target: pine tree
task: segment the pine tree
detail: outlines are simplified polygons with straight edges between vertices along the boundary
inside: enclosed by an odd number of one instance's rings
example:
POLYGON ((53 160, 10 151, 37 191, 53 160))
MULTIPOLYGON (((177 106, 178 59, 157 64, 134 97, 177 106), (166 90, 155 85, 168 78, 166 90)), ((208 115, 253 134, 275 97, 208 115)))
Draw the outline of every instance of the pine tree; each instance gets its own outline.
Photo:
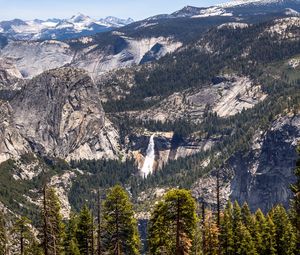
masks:
POLYGON ((63 252, 64 229, 64 225, 62 221, 62 217, 60 213, 60 202, 53 188, 49 188, 46 186, 44 187, 43 208, 42 212, 43 220, 44 224, 42 234, 43 247, 45 255, 59 255, 63 252))
POLYGON ((166 224, 164 203, 161 200, 155 207, 154 211, 152 212, 150 220, 148 226, 148 245, 150 253, 150 254, 154 255, 165 254, 170 254, 170 250, 171 251, 173 246, 175 246, 175 242, 173 238, 172 237, 172 233, 169 229, 168 225, 166 224))
POLYGON ((11 233, 12 239, 13 237, 12 243, 18 254, 23 255, 33 255, 40 254, 40 249, 37 241, 32 231, 31 223, 30 220, 25 217, 22 217, 16 221, 12 228, 11 233))
POLYGON ((0 214, 0 254, 4 254, 3 255, 7 254, 7 245, 8 241, 7 238, 7 233, 5 221, 5 217, 3 213, 1 211, 0 214))
POLYGON ((202 235, 203 231, 202 226, 202 222, 201 224, 199 220, 198 223, 196 227, 193 243, 192 248, 191 254, 196 255, 200 255, 204 254, 202 253, 203 249, 202 245, 203 237, 202 235))
POLYGON ((206 214, 205 225, 204 223, 205 243, 203 249, 204 252, 203 253, 207 255, 218 255, 219 253, 219 229, 217 225, 217 222, 214 220, 213 215, 211 211, 208 211, 206 214))
POLYGON ((267 247, 266 248, 267 242, 266 244, 267 234, 268 229, 267 227, 267 223, 264 215, 260 209, 258 209, 255 214, 255 221, 256 219, 255 226, 255 232, 253 236, 254 238, 258 253, 261 254, 265 254, 267 247))
POLYGON ((129 199, 128 195, 124 189, 118 185, 108 191, 107 197, 104 203, 103 208, 103 222, 102 233, 103 249, 105 252, 105 254, 120 255, 134 255, 139 254, 140 242, 137 227, 137 222, 134 216, 133 206, 129 199))
POLYGON ((241 233, 240 232, 242 224, 243 226, 242 219, 241 209, 237 201, 235 201, 233 206, 232 221, 233 230, 234 248, 234 254, 238 254, 237 253, 241 245, 242 239, 241 233))
POLYGON ((254 235, 255 233, 255 220, 252 214, 251 213, 250 209, 247 203, 244 203, 241 209, 241 213, 242 221, 245 227, 247 228, 251 235, 254 235))
MULTIPOLYGON (((296 229, 297 234, 298 246, 298 250, 300 250, 300 156, 296 163, 295 175, 297 179, 296 182, 291 187, 292 192, 294 193, 294 197, 292 201, 291 210, 292 215, 293 223, 296 229)), ((300 155, 300 146, 298 149, 298 155, 300 155)))
POLYGON ((263 238, 263 239, 265 243, 265 254, 274 255, 278 254, 277 253, 276 246, 276 229, 275 225, 270 217, 267 214, 266 220, 267 226, 267 230, 265 231, 265 235, 263 238))
POLYGON ((233 217, 232 213, 233 213, 232 203, 229 201, 225 209, 221 218, 220 238, 221 247, 224 255, 234 255, 234 245, 233 226, 233 217))
POLYGON ((275 225, 276 231, 276 247, 278 254, 291 255, 296 255, 295 251, 296 249, 296 239, 295 230, 292 225, 287 213, 284 207, 280 205, 279 205, 274 208, 270 211, 270 216, 273 221, 275 225))
POLYGON ((239 235, 241 239, 240 244, 236 253, 238 255, 256 255, 258 254, 255 247, 255 244, 248 229, 242 224, 240 224, 238 229, 239 235))
POLYGON ((93 218, 91 212, 87 206, 88 205, 84 205, 79 215, 78 223, 76 231, 76 236, 78 244, 78 247, 80 251, 80 254, 84 255, 88 255, 92 254, 94 250, 93 243, 93 233, 94 229, 93 224, 93 218))
POLYGON ((97 255, 101 255, 102 253, 102 245, 101 234, 102 230, 101 223, 102 223, 101 220, 102 215, 101 214, 101 197, 100 190, 98 190, 97 199, 97 255))
POLYGON ((163 202, 157 205, 152 215, 150 223, 149 234, 149 242, 150 248, 154 253, 152 254, 159 254, 159 250, 166 249, 167 254, 189 254, 190 250, 191 250, 195 232, 197 219, 196 212, 196 204, 189 191, 183 190, 175 190, 175 189, 168 192, 164 197, 163 202), (162 236, 162 240, 157 234, 161 226, 164 230, 163 224, 166 228, 166 234, 162 236), (161 239, 162 243, 160 244, 154 239, 161 239), (153 244, 157 244, 154 248, 153 244))
POLYGON ((77 215, 73 214, 71 214, 70 219, 66 227, 66 231, 64 245, 64 249, 65 255, 80 255, 80 251, 78 245, 77 239, 76 236, 78 225, 78 219, 77 215))

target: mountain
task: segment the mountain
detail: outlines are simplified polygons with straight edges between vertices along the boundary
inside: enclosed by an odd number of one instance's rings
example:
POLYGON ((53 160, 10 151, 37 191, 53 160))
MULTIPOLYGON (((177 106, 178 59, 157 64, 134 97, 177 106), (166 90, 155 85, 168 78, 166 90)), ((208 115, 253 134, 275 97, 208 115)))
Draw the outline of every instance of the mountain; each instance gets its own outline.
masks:
POLYGON ((127 25, 134 21, 130 18, 126 20, 113 17, 108 17, 104 19, 97 20, 93 19, 88 16, 79 13, 73 16, 69 19, 57 19, 53 18, 45 21, 36 19, 29 21, 24 21, 19 19, 15 19, 10 21, 4 21, 0 22, 0 32, 10 38, 20 40, 45 40, 54 39, 61 40, 96 34, 97 33, 108 31, 112 29, 127 25))
MULTIPOLYGON (((53 182, 58 183, 67 217, 71 207, 76 210, 88 199, 92 199, 93 193, 100 186, 105 189, 120 182, 126 186, 137 203, 138 213, 144 217, 150 209, 148 200, 153 199, 152 194, 162 194, 169 189, 178 186, 188 188, 197 196, 201 195, 212 207, 216 205, 215 190, 217 173, 221 175, 222 204, 229 198, 241 202, 248 201, 252 210, 260 208, 267 212, 275 203, 282 203, 287 207, 291 193, 288 186, 295 180, 292 171, 295 165, 297 144, 300 139, 299 122, 300 97, 299 93, 300 35, 299 1, 245 1, 205 8, 187 7, 172 14, 153 17, 98 34, 65 40, 42 40, 36 41, 13 40, 5 33, 1 36, 0 65, 0 120, 0 170, 6 174, 0 177, 0 190, 0 201, 13 212, 31 214, 39 199, 37 191, 45 174, 53 182), (149 175, 145 180, 140 173, 146 161, 149 175)), ((103 25, 104 21, 95 21, 87 16, 79 14, 68 20, 47 20, 65 34, 83 28, 103 25)), ((109 18, 106 22, 115 24, 128 22, 109 18)), ((34 20, 35 24, 44 24, 39 20, 34 20)))
POLYGON ((108 17, 99 20, 101 23, 109 27, 120 27, 128 25, 134 22, 134 20, 130 18, 126 19, 120 19, 112 16, 108 16, 108 17))
POLYGON ((275 14, 276 12, 280 12, 287 8, 299 10, 300 5, 299 0, 240 0, 242 1, 237 0, 218 5, 207 7, 199 7, 187 6, 182 9, 171 14, 158 15, 153 17, 148 18, 148 20, 153 20, 169 18, 202 18, 214 16, 218 17, 223 16, 229 16, 241 19, 248 17, 252 16, 250 17, 265 15, 275 14))

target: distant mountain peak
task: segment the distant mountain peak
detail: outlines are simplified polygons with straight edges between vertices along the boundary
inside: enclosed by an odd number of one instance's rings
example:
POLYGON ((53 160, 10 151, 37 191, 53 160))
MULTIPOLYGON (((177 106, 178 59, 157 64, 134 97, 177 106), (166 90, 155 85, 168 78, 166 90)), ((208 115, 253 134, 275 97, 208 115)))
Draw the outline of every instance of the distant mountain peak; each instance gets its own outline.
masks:
POLYGON ((72 16, 70 20, 76 23, 83 22, 87 20, 88 20, 92 19, 88 16, 81 13, 77 13, 77 14, 72 16))
POLYGON ((258 5, 261 4, 267 4, 282 3, 288 1, 286 0, 235 0, 227 2, 217 5, 217 6, 225 8, 233 7, 237 6, 241 6, 245 5, 254 4, 258 5))
POLYGON ((100 22, 107 26, 115 27, 119 27, 123 26, 128 25, 134 22, 135 21, 131 18, 123 19, 112 16, 108 16, 108 17, 101 19, 98 21, 100 22))
POLYGON ((97 20, 86 15, 81 13, 78 13, 70 18, 66 19, 51 18, 46 20, 37 19, 24 21, 19 19, 16 19, 8 21, 4 21, 0 22, 0 32, 9 37, 14 39, 21 40, 45 40, 54 39, 61 40, 73 38, 77 38, 83 36, 87 36, 102 32, 109 31, 115 28, 119 28, 127 25, 135 21, 131 18, 125 19, 121 19, 116 17, 110 16, 104 19, 97 20))

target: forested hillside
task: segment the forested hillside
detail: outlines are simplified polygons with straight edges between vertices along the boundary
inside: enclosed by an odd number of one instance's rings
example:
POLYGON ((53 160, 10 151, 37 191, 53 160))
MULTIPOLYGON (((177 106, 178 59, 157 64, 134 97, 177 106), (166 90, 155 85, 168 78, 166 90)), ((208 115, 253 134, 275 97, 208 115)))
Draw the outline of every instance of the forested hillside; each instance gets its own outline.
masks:
POLYGON ((299 176, 297 148, 300 142, 300 0, 237 2, 205 8, 188 6, 171 14, 159 15, 99 34, 64 40, 17 41, 0 32, 0 254, 43 254, 47 255, 108 254, 276 254, 299 255, 299 176))
POLYGON ((86 201, 78 214, 72 214, 68 221, 63 221, 60 211, 60 204, 59 199, 54 190, 45 185, 43 189, 42 207, 38 227, 40 242, 30 226, 31 222, 25 217, 18 218, 10 227, 7 221, 7 216, 2 213, 0 215, 0 254, 59 254, 175 254, 286 254, 291 255, 298 254, 300 248, 299 209, 300 211, 298 194, 300 189, 299 181, 300 177, 298 168, 294 171, 298 178, 296 183, 291 186, 295 196, 288 213, 283 206, 277 205, 266 214, 259 209, 252 214, 246 202, 241 206, 235 201, 233 205, 230 200, 222 211, 219 203, 217 210, 213 210, 199 197, 195 199, 189 191, 181 189, 173 189, 166 193, 164 197, 153 206, 147 227, 146 236, 142 245, 138 229, 138 223, 135 217, 134 207, 127 192, 121 186, 117 185, 105 192, 101 190, 96 191, 96 201, 86 201))

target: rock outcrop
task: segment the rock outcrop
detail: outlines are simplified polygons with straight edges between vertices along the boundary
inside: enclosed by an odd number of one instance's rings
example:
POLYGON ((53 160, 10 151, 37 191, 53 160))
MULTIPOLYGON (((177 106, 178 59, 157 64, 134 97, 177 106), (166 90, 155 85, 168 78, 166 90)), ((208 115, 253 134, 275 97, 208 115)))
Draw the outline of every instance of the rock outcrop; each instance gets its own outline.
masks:
POLYGON ((13 63, 12 59, 0 58, 0 89, 9 89, 11 85, 13 85, 18 82, 18 80, 23 78, 21 74, 14 64, 13 63))
POLYGON ((92 159, 115 155, 118 148, 115 148, 116 144, 107 140, 105 125, 105 117, 97 90, 88 74, 82 70, 70 68, 62 68, 46 72, 27 82, 26 89, 21 90, 14 98, 11 102, 13 110, 14 120, 19 129, 22 136, 26 138, 33 151, 42 155, 48 155, 65 159, 82 158, 92 159))
POLYGON ((26 140, 23 138, 15 124, 13 116, 13 111, 9 103, 0 100, 0 163, 5 161, 11 158, 17 158, 21 155, 26 153, 30 151, 30 148, 26 140))
MULTIPOLYGON (((253 211, 259 208, 266 212, 275 205, 281 203, 287 208, 292 195, 289 189, 291 183, 295 182, 295 178, 293 171, 297 157, 296 147, 300 139, 300 115, 294 116, 286 116, 278 118, 269 130, 265 131, 257 131, 257 134, 253 138, 251 150, 246 154, 239 152, 233 155, 226 163, 223 169, 220 169, 221 183, 221 197, 225 200, 229 199, 239 201, 241 204, 247 201, 253 211)), ((216 204, 216 169, 208 176, 203 178, 196 183, 194 187, 194 194, 200 194, 204 197, 207 203, 216 204)))
POLYGON ((180 119, 189 119, 195 122, 201 122, 204 114, 210 111, 217 113, 218 116, 223 117, 228 117, 239 113, 244 109, 250 109, 260 102, 266 99, 267 95, 263 93, 259 84, 255 84, 249 77, 233 75, 225 75, 214 78, 211 84, 200 89, 188 90, 180 93, 178 92, 173 94, 147 110, 137 114, 135 113, 136 117, 145 120, 151 120, 164 122, 169 121, 174 121, 180 119))
POLYGON ((71 66, 77 68, 85 69, 95 81, 98 76, 112 70, 124 67, 128 67, 142 63, 156 60, 169 53, 173 52, 177 49, 182 46, 182 43, 171 38, 159 37, 142 38, 142 39, 131 38, 124 35, 111 35, 111 38, 104 42, 97 40, 92 37, 85 37, 67 42, 52 40, 40 42, 38 41, 13 41, 8 43, 0 52, 0 58, 10 58, 13 63, 24 77, 31 78, 48 70, 65 66, 71 66), (157 45, 159 45, 159 49, 155 50, 157 45))

